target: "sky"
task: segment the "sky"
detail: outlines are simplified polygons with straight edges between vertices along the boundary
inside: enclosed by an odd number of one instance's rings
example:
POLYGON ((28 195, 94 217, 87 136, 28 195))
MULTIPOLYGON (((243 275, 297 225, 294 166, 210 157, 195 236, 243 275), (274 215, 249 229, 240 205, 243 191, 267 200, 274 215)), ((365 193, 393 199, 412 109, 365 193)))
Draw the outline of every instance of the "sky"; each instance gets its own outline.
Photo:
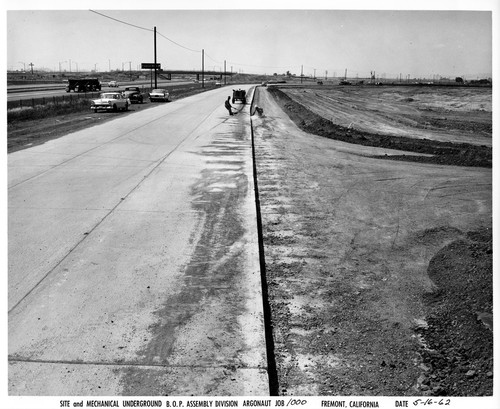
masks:
POLYGON ((237 9, 234 2, 204 2, 202 8, 185 1, 183 9, 166 8, 158 2, 144 0, 139 9, 126 8, 127 2, 28 2, 8 0, 6 9, 7 29, 7 69, 18 70, 40 69, 55 71, 101 71, 139 69, 142 62, 154 62, 154 26, 157 31, 157 60, 164 69, 201 69, 203 48, 205 69, 222 71, 226 60, 226 71, 267 74, 290 72, 296 74, 323 76, 353 76, 367 77, 374 70, 377 76, 412 78, 440 76, 492 76, 492 9, 494 1, 476 0, 474 9, 456 9, 455 2, 435 0, 432 4, 440 4, 442 9, 402 10, 393 2, 350 2, 347 10, 336 6, 346 2, 308 2, 309 9, 266 9, 263 1, 259 9, 237 9), (78 7, 69 10, 68 3, 78 7), (354 3, 359 9, 350 9, 354 3))

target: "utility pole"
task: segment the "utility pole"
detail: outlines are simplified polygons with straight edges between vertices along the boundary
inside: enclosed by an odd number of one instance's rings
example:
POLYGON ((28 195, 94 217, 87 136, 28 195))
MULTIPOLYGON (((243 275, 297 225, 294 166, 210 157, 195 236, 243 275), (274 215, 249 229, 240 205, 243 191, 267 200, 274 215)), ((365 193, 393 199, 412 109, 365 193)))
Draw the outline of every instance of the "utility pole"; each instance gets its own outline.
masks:
POLYGON ((154 28, 154 68, 155 86, 155 90, 157 87, 157 59, 156 40, 156 25, 154 28))
POLYGON ((204 49, 202 49, 202 88, 204 88, 204 49))
POLYGON ((224 85, 226 85, 226 60, 224 60, 224 85))
POLYGON ((303 77, 303 65, 301 65, 301 83, 302 85, 303 77))
POLYGON ((71 65, 71 59, 69 59, 69 71, 71 74, 72 70, 71 72, 72 66, 71 68, 72 63, 71 65))
POLYGON ((325 70, 325 80, 329 79, 328 78, 328 70, 325 70))
POLYGON ((34 64, 30 62, 30 64, 28 64, 31 68, 31 73, 33 76, 33 68, 34 64))
POLYGON ((347 67, 345 70, 345 75, 344 80, 348 79, 347 78, 347 67))

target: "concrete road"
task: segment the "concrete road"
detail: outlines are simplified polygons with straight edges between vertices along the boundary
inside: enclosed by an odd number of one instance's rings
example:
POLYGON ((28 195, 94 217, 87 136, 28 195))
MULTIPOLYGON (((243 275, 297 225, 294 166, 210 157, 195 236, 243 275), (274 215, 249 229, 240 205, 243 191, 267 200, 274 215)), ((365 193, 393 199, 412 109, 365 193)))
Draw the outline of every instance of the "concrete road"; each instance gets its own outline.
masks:
POLYGON ((142 395, 269 395, 267 372, 251 153, 248 106, 236 105, 241 112, 230 117, 222 104, 232 90, 222 88, 123 117, 8 156, 9 346, 9 370, 8 389, 10 395, 142 395))

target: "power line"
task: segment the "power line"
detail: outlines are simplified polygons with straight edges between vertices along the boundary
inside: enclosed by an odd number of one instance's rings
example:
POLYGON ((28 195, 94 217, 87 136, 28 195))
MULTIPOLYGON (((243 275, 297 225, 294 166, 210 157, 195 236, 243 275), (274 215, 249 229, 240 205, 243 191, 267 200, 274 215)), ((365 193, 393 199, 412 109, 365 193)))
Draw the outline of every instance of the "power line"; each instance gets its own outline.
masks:
POLYGON ((112 17, 106 15, 95 11, 93 10, 88 10, 94 13, 104 17, 118 22, 124 24, 143 30, 152 32, 154 30, 135 25, 112 17))
POLYGON ((205 51, 204 55, 214 62, 218 64, 222 64, 222 62, 220 61, 218 61, 209 56, 205 51))
MULTIPOLYGON (((154 30, 139 26, 111 17, 102 13, 97 12, 93 10, 88 10, 103 17, 113 20, 117 22, 137 28, 143 30, 153 32, 154 30)), ((180 44, 157 31, 157 34, 176 45, 187 50, 194 52, 200 53, 200 51, 191 49, 180 44)))
POLYGON ((184 46, 165 36, 159 32, 157 30, 157 34, 158 34, 162 37, 166 39, 176 45, 189 51, 196 52, 196 53, 200 53, 202 52, 198 50, 194 50, 184 46))

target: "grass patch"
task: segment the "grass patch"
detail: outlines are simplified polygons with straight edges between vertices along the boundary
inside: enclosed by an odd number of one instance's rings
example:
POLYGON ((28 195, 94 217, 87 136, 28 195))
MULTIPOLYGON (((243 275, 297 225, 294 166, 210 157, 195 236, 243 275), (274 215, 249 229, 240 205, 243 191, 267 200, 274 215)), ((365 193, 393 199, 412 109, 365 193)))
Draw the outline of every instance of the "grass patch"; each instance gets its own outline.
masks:
POLYGON ((80 112, 84 111, 88 111, 91 103, 91 99, 76 99, 78 100, 56 103, 50 103, 43 105, 36 105, 33 107, 28 107, 14 108, 7 111, 7 123, 10 124, 14 122, 23 121, 42 119, 45 119, 62 115, 80 112))

